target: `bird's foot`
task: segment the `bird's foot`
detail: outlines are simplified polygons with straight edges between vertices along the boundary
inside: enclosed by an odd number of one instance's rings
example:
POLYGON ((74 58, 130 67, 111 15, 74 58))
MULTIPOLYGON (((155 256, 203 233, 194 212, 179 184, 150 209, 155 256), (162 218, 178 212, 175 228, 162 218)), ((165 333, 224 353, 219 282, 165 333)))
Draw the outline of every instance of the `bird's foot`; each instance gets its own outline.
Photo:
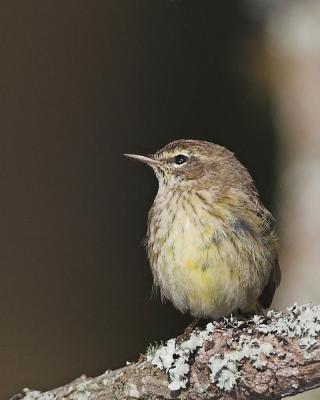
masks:
POLYGON ((189 338, 191 334, 197 326, 200 320, 200 318, 196 318, 185 328, 183 333, 177 337, 177 341, 180 342, 181 342, 188 339, 189 338))

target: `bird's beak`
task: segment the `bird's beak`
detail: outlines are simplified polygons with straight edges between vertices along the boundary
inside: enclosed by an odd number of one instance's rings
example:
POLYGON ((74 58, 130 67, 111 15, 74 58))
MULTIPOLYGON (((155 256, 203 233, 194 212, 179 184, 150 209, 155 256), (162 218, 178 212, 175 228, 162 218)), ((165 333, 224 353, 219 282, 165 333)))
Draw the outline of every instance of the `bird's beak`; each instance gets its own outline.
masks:
POLYGON ((151 166, 151 167, 155 167, 160 165, 160 161, 155 159, 151 156, 145 156, 133 154, 123 154, 127 157, 141 162, 151 166))

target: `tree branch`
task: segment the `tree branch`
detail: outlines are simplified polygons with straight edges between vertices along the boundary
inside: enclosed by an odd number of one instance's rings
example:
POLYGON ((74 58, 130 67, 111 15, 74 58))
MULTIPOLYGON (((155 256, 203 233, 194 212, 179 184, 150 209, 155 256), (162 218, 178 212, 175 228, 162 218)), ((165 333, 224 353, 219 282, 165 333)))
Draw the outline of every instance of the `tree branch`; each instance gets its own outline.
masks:
POLYGON ((270 311, 266 317, 257 316, 243 320, 232 317, 220 321, 209 323, 203 331, 198 328, 175 339, 171 339, 164 345, 156 349, 152 348, 138 362, 114 371, 107 371, 100 376, 93 378, 82 377, 62 387, 45 392, 24 389, 22 394, 16 395, 11 399, 38 400, 63 400, 152 399, 279 399, 285 396, 291 396, 320 386, 320 306, 301 306, 293 305, 286 314, 270 311))

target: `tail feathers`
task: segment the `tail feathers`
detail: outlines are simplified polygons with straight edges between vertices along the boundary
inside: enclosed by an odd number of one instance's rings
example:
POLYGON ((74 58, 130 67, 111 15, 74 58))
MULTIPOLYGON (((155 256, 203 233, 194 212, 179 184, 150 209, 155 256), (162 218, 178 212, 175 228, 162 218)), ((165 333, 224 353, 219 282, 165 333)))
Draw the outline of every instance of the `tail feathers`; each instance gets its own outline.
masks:
POLYGON ((252 304, 251 304, 244 308, 239 310, 238 312, 239 314, 244 316, 257 315, 265 315, 264 309, 263 308, 259 302, 258 301, 252 304))
POLYGON ((274 265, 268 284, 264 288, 262 293, 258 299, 258 303, 265 309, 269 308, 272 302, 276 288, 279 286, 281 279, 281 272, 278 257, 276 257, 274 265))

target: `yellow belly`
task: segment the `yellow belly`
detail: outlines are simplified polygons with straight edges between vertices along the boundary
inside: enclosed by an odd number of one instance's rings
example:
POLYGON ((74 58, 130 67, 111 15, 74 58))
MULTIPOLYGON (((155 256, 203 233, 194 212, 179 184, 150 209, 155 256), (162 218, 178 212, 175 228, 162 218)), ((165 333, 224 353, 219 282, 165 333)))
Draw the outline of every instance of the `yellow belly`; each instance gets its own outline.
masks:
POLYGON ((234 249, 225 238, 218 246, 212 243, 204 247, 197 248, 197 246, 186 246, 184 251, 180 255, 176 255, 175 262, 176 277, 180 281, 175 283, 175 287, 180 286, 191 313, 195 315, 206 316, 213 316, 224 315, 232 312, 237 303, 241 306, 245 297, 241 291, 239 265, 230 264, 230 254, 234 253, 234 258, 236 261, 237 256, 234 249), (227 253, 229 257, 225 257, 227 253))
POLYGON ((163 210, 167 214, 162 215, 157 230, 150 232, 149 243, 149 255, 153 272, 157 283, 164 298, 168 298, 182 312, 189 311, 195 316, 218 318, 228 314, 255 301, 261 292, 261 285, 265 282, 259 282, 257 274, 253 274, 241 245, 237 246, 226 233, 225 229, 220 220, 199 207, 196 216, 193 211, 197 204, 193 204, 192 210, 185 203, 184 207, 178 207, 173 221, 168 222, 170 210, 163 210))

